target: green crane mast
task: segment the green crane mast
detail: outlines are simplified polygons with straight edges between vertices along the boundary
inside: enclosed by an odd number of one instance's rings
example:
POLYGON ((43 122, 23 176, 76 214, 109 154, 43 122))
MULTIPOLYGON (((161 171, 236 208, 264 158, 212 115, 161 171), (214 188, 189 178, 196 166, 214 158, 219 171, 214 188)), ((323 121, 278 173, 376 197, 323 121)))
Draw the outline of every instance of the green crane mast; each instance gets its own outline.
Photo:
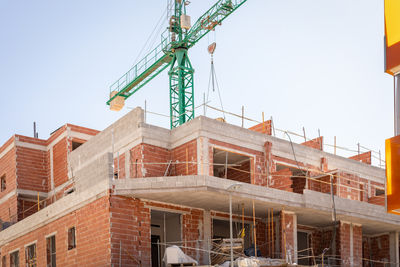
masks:
POLYGON ((157 46, 119 79, 110 86, 110 98, 107 103, 113 111, 122 109, 125 100, 136 92, 165 69, 169 66, 170 108, 170 123, 171 129, 191 120, 195 117, 194 106, 194 71, 188 55, 188 50, 192 47, 203 37, 217 26, 248 0, 219 0, 191 26, 190 23, 190 18, 186 13, 186 7, 189 0, 174 0, 174 12, 169 21, 169 26, 161 36, 161 43, 157 46))

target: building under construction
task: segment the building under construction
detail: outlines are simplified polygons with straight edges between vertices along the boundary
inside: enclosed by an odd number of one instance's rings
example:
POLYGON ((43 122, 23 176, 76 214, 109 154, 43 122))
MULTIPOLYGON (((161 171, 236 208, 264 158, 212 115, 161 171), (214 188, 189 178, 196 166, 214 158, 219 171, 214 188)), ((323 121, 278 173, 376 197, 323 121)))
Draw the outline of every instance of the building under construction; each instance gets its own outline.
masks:
POLYGON ((255 255, 268 259, 279 259, 288 264, 338 266, 398 266, 400 217, 386 212, 385 205, 385 170, 371 165, 371 153, 363 153, 349 159, 323 151, 323 136, 300 145, 274 136, 270 120, 248 129, 201 116, 171 130, 147 124, 142 108, 136 108, 101 132, 68 124, 53 132, 48 140, 14 135, 0 149, 0 217, 3 225, 0 234, 1 266, 126 266, 164 266, 164 254, 167 247, 176 246, 200 265, 220 264, 230 259, 230 228, 235 240, 234 258, 255 255), (230 214, 233 222, 230 227, 230 214))

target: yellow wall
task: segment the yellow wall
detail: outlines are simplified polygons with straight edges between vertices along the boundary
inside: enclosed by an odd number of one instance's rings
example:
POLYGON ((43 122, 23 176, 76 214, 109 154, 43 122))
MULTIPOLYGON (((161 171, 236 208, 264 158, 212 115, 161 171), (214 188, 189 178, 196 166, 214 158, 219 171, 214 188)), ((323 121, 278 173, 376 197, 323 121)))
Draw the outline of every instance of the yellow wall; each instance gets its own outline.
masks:
POLYGON ((400 0, 385 0, 385 24, 386 28, 387 44, 389 47, 398 42, 400 42, 400 0))

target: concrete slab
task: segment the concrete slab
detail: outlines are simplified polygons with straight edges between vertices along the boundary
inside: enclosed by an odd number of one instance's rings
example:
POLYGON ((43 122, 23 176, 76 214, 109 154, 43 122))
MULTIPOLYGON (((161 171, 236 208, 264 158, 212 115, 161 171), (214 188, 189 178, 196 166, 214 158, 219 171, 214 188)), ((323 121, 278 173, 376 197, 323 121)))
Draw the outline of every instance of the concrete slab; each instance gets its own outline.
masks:
MULTIPOLYGON (((194 207, 206 210, 214 210, 224 212, 229 212, 229 193, 233 195, 233 202, 234 212, 240 214, 241 210, 237 209, 238 205, 245 204, 246 214, 252 216, 252 200, 256 202, 256 216, 265 218, 267 214, 267 209, 272 208, 276 211, 285 210, 295 212, 298 216, 298 223, 311 226, 322 227, 332 225, 332 203, 330 194, 326 194, 307 190, 303 194, 299 194, 260 186, 237 182, 215 177, 198 175, 200 176, 187 176, 128 179, 112 181, 115 188, 115 194, 174 204, 194 207), (230 192, 226 189, 235 184, 239 185, 234 191, 230 192)), ((362 202, 335 197, 337 219, 355 223, 362 224, 364 233, 373 234, 398 230, 400 226, 400 216, 386 213, 384 207, 362 202)))

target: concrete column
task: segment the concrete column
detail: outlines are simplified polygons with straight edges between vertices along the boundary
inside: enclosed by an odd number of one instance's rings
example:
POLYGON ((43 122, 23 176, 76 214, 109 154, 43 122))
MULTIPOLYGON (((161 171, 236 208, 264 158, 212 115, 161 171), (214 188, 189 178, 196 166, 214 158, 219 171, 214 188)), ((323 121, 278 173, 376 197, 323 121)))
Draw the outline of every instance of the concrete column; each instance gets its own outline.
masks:
POLYGON ((205 251, 203 255, 203 262, 206 264, 211 265, 210 259, 208 251, 212 249, 212 233, 211 216, 210 211, 204 211, 203 220, 204 218, 203 226, 204 224, 204 241, 203 248, 205 251))
POLYGON ((209 152, 209 139, 204 137, 199 137, 197 140, 197 157, 198 161, 197 165, 198 175, 211 175, 212 173, 209 169, 213 166, 210 166, 210 156, 211 156, 209 152))
POLYGON ((280 251, 283 259, 285 256, 288 261, 293 263, 297 263, 297 253, 298 249, 297 244, 297 217, 295 213, 288 211, 281 211, 280 216, 280 234, 279 236, 281 248, 280 251))
POLYGON ((392 262, 393 263, 389 266, 392 267, 399 267, 399 232, 391 232, 389 235, 390 254, 390 262, 392 262))
POLYGON ((130 173, 130 164, 131 166, 130 162, 131 158, 130 160, 130 152, 129 150, 125 152, 125 178, 128 179, 126 178, 131 178, 130 173))

